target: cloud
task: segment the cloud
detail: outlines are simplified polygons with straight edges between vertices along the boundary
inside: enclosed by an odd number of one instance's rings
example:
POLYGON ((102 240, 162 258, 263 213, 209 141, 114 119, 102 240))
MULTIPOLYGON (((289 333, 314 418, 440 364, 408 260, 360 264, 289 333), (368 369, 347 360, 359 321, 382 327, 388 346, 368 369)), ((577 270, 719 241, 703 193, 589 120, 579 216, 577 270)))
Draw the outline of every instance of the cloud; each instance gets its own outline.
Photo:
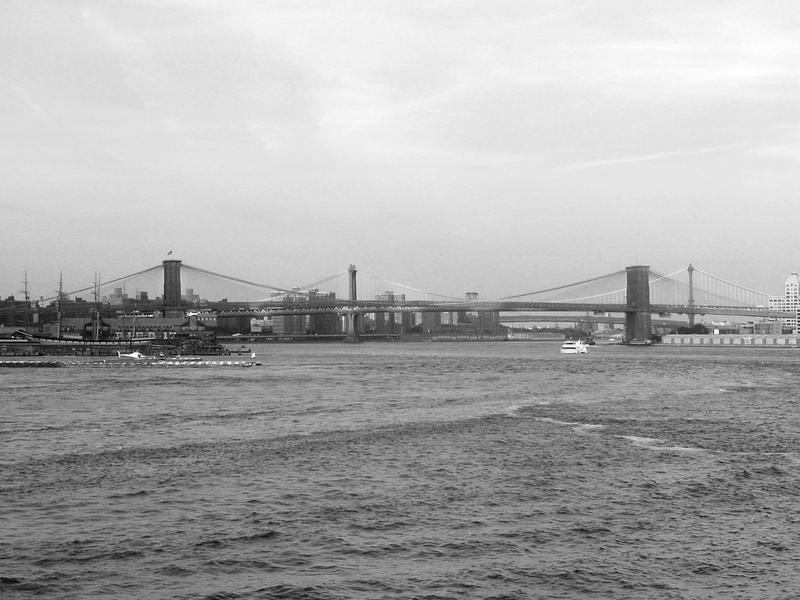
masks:
POLYGON ((39 121, 43 121, 46 116, 46 112, 40 103, 36 101, 33 94, 24 86, 17 82, 6 80, 0 80, 0 90, 4 87, 9 91, 8 95, 14 99, 39 121))
POLYGON ((714 147, 682 150, 615 158, 577 163, 560 167, 559 170, 566 171, 573 171, 606 166, 663 160, 675 157, 679 157, 744 149, 748 145, 740 144, 727 145, 714 147))
MULTIPOLYGON (((372 252, 384 239, 398 239, 391 252, 435 280, 439 266, 415 251, 448 227, 463 234, 453 245, 452 278, 481 241, 482 263, 506 264, 513 253, 518 268, 549 251, 577 223, 608 250, 608 238, 618 240, 620 257, 637 241, 616 231, 652 217, 643 207, 605 217, 614 199, 648 197, 716 216, 728 236, 749 235, 767 218, 751 212, 735 221, 730 205, 752 206, 752 197, 791 209, 797 176, 797 128, 800 117, 800 3, 682 0, 661 5, 630 0, 403 2, 267 2, 196 0, 84 0, 80 3, 0 2, 0 120, 5 196, 45 214, 84 215, 66 228, 78 239, 95 231, 101 242, 114 212, 125 206, 143 209, 115 228, 151 231, 153 237, 174 235, 165 224, 182 223, 187 249, 195 239, 236 245, 243 239, 229 232, 250 224, 250 253, 292 257, 291 245, 338 247, 341 255, 372 252), (367 222, 354 236, 339 235, 358 218, 367 222), (640 164, 649 167, 621 173, 607 166, 640 164), (264 225, 276 234, 258 235, 264 225)), ((9 243, 25 249, 31 225, 11 223, 9 243)), ((38 239, 53 239, 62 230, 45 220, 36 223, 38 239)), ((310 252, 301 262, 312 280, 322 260, 310 252)), ((765 254, 774 236, 771 221, 763 240, 765 254)), ((649 232, 640 248, 652 250, 649 232)), ((70 257, 69 238, 59 256, 70 257)))

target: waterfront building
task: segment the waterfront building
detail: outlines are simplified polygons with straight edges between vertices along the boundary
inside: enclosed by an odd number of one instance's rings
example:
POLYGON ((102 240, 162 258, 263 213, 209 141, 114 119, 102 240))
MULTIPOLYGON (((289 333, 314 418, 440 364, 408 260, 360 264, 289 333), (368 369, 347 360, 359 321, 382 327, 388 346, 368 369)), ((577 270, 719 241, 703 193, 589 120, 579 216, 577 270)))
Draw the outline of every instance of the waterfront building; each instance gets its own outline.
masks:
MULTIPOLYGON (((500 325, 500 317, 498 311, 475 311, 464 311, 456 314, 457 323, 460 329, 467 333, 479 335, 497 335, 500 325)), ((479 293, 474 291, 470 291, 465 293, 465 300, 470 303, 477 303, 479 300, 479 293)))
POLYGON ((120 287, 116 287, 110 295, 103 297, 103 302, 112 306, 124 306, 128 298, 127 294, 125 292, 124 288, 120 287))
MULTIPOLYGON (((400 312, 379 312, 373 314, 374 324, 374 332, 378 334, 394 334, 407 332, 411 326, 410 313, 400 312)), ((397 294, 390 290, 382 294, 376 294, 375 300, 389 305, 405 303, 406 299, 406 294, 397 294)))
POLYGON ((442 332, 442 313, 438 312, 422 312, 422 333, 437 335, 442 332))
POLYGON ((265 334, 272 333, 272 323, 268 317, 264 316, 263 318, 251 317, 250 322, 250 333, 255 334, 265 334))
POLYGON ((273 333, 277 335, 285 335, 289 336, 300 335, 305 335, 307 328, 307 320, 308 315, 277 315, 272 317, 273 329, 273 333))
POLYGON ((784 296, 773 296, 769 298, 769 308, 772 310, 783 311, 793 313, 793 316, 782 319, 783 330, 788 333, 798 334, 800 323, 800 279, 797 272, 793 272, 787 278, 784 284, 784 296))
MULTIPOLYGON (((308 314, 307 327, 307 333, 314 335, 334 335, 342 333, 339 316, 334 313, 308 314)), ((336 302, 336 296, 334 292, 323 293, 316 289, 312 289, 308 291, 308 301, 318 306, 323 305, 335 306, 336 302)))
MULTIPOLYGON (((288 315, 276 315, 271 318, 273 332, 277 335, 332 335, 341 334, 341 325, 338 317, 334 312, 328 313, 324 313, 288 315)), ((336 305, 336 297, 334 292, 321 293, 317 288, 304 293, 297 288, 290 293, 283 297, 283 303, 290 306, 295 305, 300 310, 310 303, 318 307, 332 306, 336 305)))
POLYGON ((13 296, 9 296, 4 300, 0 300, 0 326, 4 325, 15 331, 17 327, 23 327, 29 324, 30 319, 31 307, 30 302, 22 300, 16 300, 13 296))

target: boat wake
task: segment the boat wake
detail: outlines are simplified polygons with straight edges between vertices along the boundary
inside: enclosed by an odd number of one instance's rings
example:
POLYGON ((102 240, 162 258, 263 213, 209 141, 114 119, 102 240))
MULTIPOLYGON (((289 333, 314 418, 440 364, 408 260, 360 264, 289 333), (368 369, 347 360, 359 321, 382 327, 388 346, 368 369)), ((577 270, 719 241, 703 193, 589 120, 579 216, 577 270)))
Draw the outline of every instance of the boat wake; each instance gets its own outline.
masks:
POLYGON ((620 435, 616 437, 630 441, 635 446, 652 450, 663 451, 692 452, 705 452, 706 450, 698 447, 676 446, 668 446, 666 441, 656 438, 628 435, 620 435))
MULTIPOLYGON (((628 441, 634 446, 659 451, 690 452, 705 452, 706 449, 697 447, 668 445, 667 441, 661 439, 634 435, 617 435, 613 436, 628 441)), ((536 417, 535 420, 559 426, 568 427, 577 435, 582 435, 582 436, 595 434, 607 429, 607 425, 594 423, 585 423, 569 421, 564 421, 548 417, 536 417)))

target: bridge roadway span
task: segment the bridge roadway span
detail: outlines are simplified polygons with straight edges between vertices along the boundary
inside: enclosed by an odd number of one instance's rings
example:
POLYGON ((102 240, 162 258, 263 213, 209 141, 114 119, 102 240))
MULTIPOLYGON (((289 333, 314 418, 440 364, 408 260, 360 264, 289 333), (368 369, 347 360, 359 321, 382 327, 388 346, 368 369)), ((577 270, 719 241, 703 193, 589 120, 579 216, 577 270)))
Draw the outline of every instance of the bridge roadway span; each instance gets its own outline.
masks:
MULTIPOLYGON (((285 315, 369 313, 378 312, 583 312, 626 313, 638 311, 642 309, 624 304, 577 303, 559 302, 521 302, 511 301, 443 302, 421 301, 393 302, 362 300, 352 301, 338 300, 334 302, 308 302, 300 303, 270 302, 260 303, 256 306, 243 306, 237 310, 221 311, 220 315, 280 316, 285 315)), ((739 307, 727 306, 651 304, 648 312, 655 314, 718 315, 730 315, 772 318, 788 317, 793 315, 785 312, 771 310, 761 307, 739 307)))
MULTIPOLYGON (((791 315, 759 306, 749 307, 697 305, 694 301, 692 278, 693 266, 689 266, 689 300, 684 305, 654 304, 650 301, 651 272, 648 265, 626 266, 626 303, 545 302, 499 301, 494 302, 464 301, 435 302, 431 301, 402 301, 358 300, 355 265, 348 267, 349 281, 349 300, 307 298, 307 302, 289 298, 284 300, 261 303, 256 307, 246 304, 238 306, 238 311, 223 311, 223 315, 241 315, 266 316, 320 314, 337 314, 345 317, 345 327, 349 342, 358 338, 358 322, 363 314, 394 312, 545 312, 621 313, 625 315, 625 341, 631 344, 650 344, 652 335, 652 315, 687 314, 691 326, 696 315, 731 315, 778 318, 791 315)), ((180 276, 181 260, 164 261, 164 289, 165 307, 177 307, 180 299, 180 276)))

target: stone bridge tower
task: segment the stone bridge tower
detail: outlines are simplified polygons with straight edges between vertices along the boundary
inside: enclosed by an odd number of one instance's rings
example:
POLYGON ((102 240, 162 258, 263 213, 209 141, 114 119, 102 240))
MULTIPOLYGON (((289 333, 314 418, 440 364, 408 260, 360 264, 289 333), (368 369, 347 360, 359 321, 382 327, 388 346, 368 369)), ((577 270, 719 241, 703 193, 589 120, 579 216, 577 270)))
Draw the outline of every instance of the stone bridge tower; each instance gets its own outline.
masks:
POLYGON ((649 287, 649 266, 632 266, 626 267, 627 277, 627 308, 625 314, 625 342, 629 344, 647 344, 651 342, 652 326, 652 320, 649 287))
POLYGON ((184 312, 181 306, 181 260, 164 260, 163 263, 164 284, 163 303, 164 317, 174 317, 183 316, 184 312))

